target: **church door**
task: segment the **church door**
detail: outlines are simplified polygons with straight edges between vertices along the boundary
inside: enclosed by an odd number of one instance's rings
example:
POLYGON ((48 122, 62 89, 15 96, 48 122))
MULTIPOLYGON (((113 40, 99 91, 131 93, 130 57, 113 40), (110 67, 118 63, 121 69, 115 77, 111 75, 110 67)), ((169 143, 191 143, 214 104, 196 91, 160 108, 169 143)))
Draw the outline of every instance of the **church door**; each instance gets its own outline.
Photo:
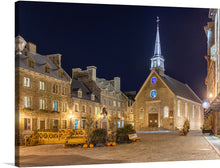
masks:
POLYGON ((149 114, 149 127, 158 127, 158 113, 151 113, 153 114, 149 114))

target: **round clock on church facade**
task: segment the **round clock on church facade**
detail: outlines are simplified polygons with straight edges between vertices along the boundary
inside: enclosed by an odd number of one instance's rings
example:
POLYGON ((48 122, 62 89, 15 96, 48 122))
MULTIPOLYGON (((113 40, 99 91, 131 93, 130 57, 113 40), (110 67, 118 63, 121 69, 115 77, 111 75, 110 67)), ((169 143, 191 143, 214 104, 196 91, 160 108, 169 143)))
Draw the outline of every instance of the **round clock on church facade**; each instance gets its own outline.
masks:
POLYGON ((152 90, 150 93, 150 95, 153 99, 154 98, 158 95, 157 94, 156 90, 152 90))

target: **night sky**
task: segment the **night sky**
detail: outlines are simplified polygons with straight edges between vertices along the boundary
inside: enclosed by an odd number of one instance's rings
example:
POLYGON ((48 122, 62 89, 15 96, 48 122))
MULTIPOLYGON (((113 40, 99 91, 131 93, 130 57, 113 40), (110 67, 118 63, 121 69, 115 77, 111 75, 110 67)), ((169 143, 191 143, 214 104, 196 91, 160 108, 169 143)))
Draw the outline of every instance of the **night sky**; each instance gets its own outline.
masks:
POLYGON ((122 91, 138 91, 146 79, 150 72, 150 59, 153 55, 156 35, 156 17, 160 16, 160 35, 162 55, 165 59, 165 73, 170 76, 184 83, 187 83, 198 95, 201 99, 205 98, 206 88, 205 84, 206 70, 206 61, 203 57, 207 54, 206 43, 206 36, 204 31, 204 27, 210 19, 208 17, 209 9, 189 8, 159 7, 139 6, 86 4, 66 3, 28 2, 20 2, 16 4, 16 29, 15 36, 20 35, 27 41, 34 42, 37 46, 37 52, 43 55, 59 53, 62 54, 62 68, 71 76, 73 68, 79 68, 86 69, 86 66, 93 65, 97 67, 97 77, 104 78, 109 80, 116 76, 121 77, 121 87, 122 91))

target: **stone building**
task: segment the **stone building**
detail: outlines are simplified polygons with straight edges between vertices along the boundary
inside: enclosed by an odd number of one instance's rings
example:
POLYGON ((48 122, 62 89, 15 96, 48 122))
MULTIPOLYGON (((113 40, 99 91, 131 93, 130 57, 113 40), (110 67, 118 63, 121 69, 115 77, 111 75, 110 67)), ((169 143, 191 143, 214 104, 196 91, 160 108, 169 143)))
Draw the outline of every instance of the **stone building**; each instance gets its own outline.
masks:
POLYGON ((206 108, 205 117, 205 121, 211 119, 210 123, 208 124, 213 125, 209 128, 212 129, 215 135, 220 135, 220 64, 220 47, 219 49, 220 41, 220 37, 219 39, 220 31, 220 24, 219 26, 220 20, 220 13, 219 9, 210 9, 209 12, 209 16, 208 16, 211 20, 204 28, 207 38, 207 56, 204 57, 207 61, 207 75, 205 81, 205 82, 207 86, 207 100, 210 105, 210 106, 207 110, 206 108))
POLYGON ((17 36, 15 40, 15 60, 16 64, 15 69, 15 102, 16 144, 24 144, 24 137, 28 135, 33 131, 37 130, 56 129, 78 129, 85 128, 85 124, 87 115, 90 114, 94 117, 96 128, 102 128, 109 129, 109 119, 114 119, 115 124, 119 127, 123 127, 126 119, 127 105, 128 98, 120 89, 120 78, 116 77, 112 80, 108 80, 96 77, 96 66, 88 66, 87 70, 83 71, 79 68, 72 69, 72 78, 65 72, 61 65, 61 54, 42 55, 36 52, 36 45, 30 42, 26 42, 21 36, 17 36))
POLYGON ((67 73, 62 69, 61 64, 61 54, 44 55, 44 56, 37 53, 35 44, 25 41, 21 36, 17 36, 15 40, 16 44, 15 69, 15 98, 16 134, 17 132, 16 139, 24 139, 24 135, 29 135, 32 131, 36 130, 65 128, 67 127, 67 113, 70 107, 69 105, 71 100, 70 98, 71 92, 70 88, 71 84, 71 79, 67 73))
POLYGON ((184 121, 189 120, 190 124, 190 129, 200 129, 203 123, 203 113, 201 101, 188 85, 178 81, 170 77, 163 72, 165 72, 164 59, 161 53, 160 39, 159 34, 159 17, 157 20, 157 29, 155 46, 154 55, 151 59, 151 72, 135 97, 135 101, 133 105, 135 116, 135 130, 146 130, 150 127, 156 127, 173 130, 176 129, 180 129, 183 127, 184 121))
MULTIPOLYGON (((85 128, 85 122, 87 113, 94 114, 95 118, 99 118, 100 110, 100 100, 98 93, 101 91, 87 88, 83 82, 71 78, 61 67, 61 54, 44 55, 38 54, 36 50, 36 45, 30 42, 26 42, 21 36, 17 36, 15 40, 16 44, 16 49, 15 60, 16 64, 15 71, 15 111, 16 121, 15 119, 16 127, 16 144, 24 144, 24 137, 28 135, 33 131, 37 130, 56 129, 76 129, 85 128)), ((96 127, 100 127, 99 123, 96 127)))
POLYGON ((86 70, 83 70, 79 68, 74 68, 72 71, 72 79, 75 80, 82 81, 85 83, 86 87, 93 91, 93 93, 98 97, 96 98, 100 100, 100 106, 98 106, 96 111, 98 111, 96 114, 101 118, 97 121, 101 128, 109 128, 109 126, 108 119, 112 119, 114 118, 117 123, 117 127, 123 127, 126 121, 125 122, 125 117, 127 110, 127 102, 128 98, 127 97, 120 89, 120 78, 115 76, 113 80, 107 80, 103 78, 100 78, 96 77, 96 69, 98 69, 94 66, 88 66, 86 70))

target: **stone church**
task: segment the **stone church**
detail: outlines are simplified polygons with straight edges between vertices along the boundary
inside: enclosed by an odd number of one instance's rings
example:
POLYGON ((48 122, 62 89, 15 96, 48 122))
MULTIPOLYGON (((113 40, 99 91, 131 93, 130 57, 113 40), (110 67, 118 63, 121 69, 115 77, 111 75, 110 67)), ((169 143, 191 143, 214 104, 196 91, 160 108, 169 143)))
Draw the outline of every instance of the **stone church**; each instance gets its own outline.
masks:
POLYGON ((159 31, 159 18, 157 18, 157 28, 155 46, 154 55, 151 59, 151 65, 150 69, 151 71, 135 98, 135 101, 133 105, 135 116, 134 124, 137 131, 142 131, 147 130, 151 127, 155 127, 172 130, 178 129, 182 129, 185 120, 189 120, 190 124, 190 129, 194 130, 198 130, 202 127, 203 123, 203 114, 202 102, 199 98, 188 85, 170 77, 165 74, 164 59, 161 52, 160 40, 159 31))

